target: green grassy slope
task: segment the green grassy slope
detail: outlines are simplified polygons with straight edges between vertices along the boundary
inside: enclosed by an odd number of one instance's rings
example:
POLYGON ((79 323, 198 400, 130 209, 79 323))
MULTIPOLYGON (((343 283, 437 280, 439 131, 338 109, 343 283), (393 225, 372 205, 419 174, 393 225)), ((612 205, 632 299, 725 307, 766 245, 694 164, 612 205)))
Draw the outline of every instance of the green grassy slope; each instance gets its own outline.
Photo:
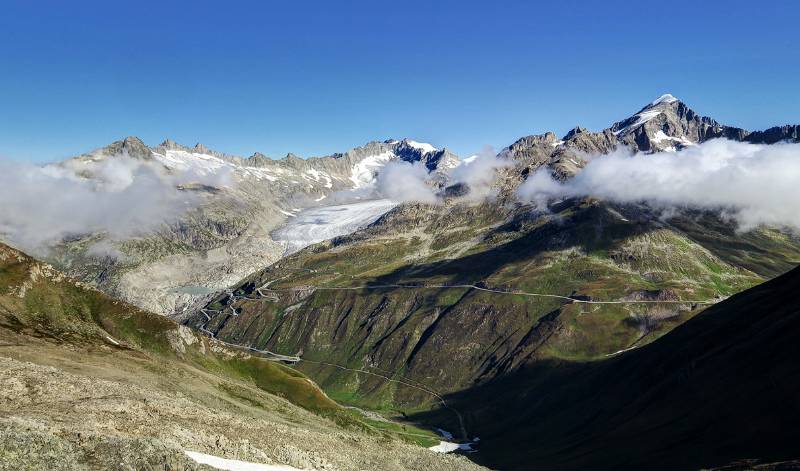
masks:
POLYGON ((437 433, 408 424, 384 420, 339 405, 300 371, 223 345, 161 316, 141 310, 74 281, 50 267, 0 243, 0 369, 5 377, 0 393, 4 400, 0 410, 0 462, 35 468, 52 459, 52 469, 107 469, 111 462, 137 469, 195 469, 180 450, 200 450, 223 456, 298 463, 303 467, 419 469, 440 465, 449 470, 473 466, 459 457, 436 455, 417 445, 430 446, 439 442, 437 433))
POLYGON ((76 283, 50 268, 4 245, 0 245, 0 322, 0 328, 25 337, 41 338, 82 348, 112 347, 117 350, 147 355, 154 362, 180 362, 241 380, 253 381, 264 391, 283 396, 301 407, 323 414, 345 416, 340 407, 298 372, 285 366, 233 351, 215 353, 208 340, 190 335, 184 339, 180 327, 164 317, 143 311, 76 283))
MULTIPOLYGON (((689 301, 720 299, 752 286, 800 262, 800 240, 767 228, 741 234, 731 224, 708 213, 679 213, 667 221, 648 207, 583 200, 555 204, 549 214, 534 214, 527 208, 509 208, 493 204, 441 208, 412 205, 397 209, 366 230, 309 248, 242 282, 237 293, 259 299, 218 297, 209 308, 220 310, 208 324, 200 314, 188 322, 195 327, 204 325, 225 340, 286 353, 303 352, 303 358, 359 368, 370 368, 396 378, 409 378, 441 392, 455 392, 539 360, 599 360, 618 350, 646 344, 695 315, 702 307, 689 301), (382 289, 343 291, 318 289, 325 287, 382 285, 395 283, 423 286, 459 283, 480 283, 490 287, 564 296, 576 294, 596 300, 650 299, 687 300, 685 304, 580 305, 559 299, 492 294, 473 289, 382 289), (268 299, 255 296, 252 289, 274 279, 268 299)), ((409 411, 435 402, 431 395, 376 378, 315 364, 301 362, 300 367, 331 393, 374 408, 399 408, 409 411)))

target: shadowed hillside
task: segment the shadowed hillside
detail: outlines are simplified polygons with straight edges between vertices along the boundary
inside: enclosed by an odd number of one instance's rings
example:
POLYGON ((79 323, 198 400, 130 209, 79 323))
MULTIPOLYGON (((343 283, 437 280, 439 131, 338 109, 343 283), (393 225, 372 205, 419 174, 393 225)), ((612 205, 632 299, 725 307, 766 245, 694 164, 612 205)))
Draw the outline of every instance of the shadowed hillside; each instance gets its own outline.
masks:
MULTIPOLYGON (((800 330, 800 267, 786 274, 736 295, 704 311, 651 344, 607 360, 587 363, 555 361, 533 366, 484 385, 452 396, 449 403, 465 412, 470 429, 481 437, 481 451, 473 457, 492 468, 506 469, 695 469, 720 466, 743 459, 757 459, 767 463, 798 458, 800 451, 796 438, 800 429, 800 347, 796 335, 800 330)), ((419 420, 447 420, 447 413, 419 416, 419 420)))

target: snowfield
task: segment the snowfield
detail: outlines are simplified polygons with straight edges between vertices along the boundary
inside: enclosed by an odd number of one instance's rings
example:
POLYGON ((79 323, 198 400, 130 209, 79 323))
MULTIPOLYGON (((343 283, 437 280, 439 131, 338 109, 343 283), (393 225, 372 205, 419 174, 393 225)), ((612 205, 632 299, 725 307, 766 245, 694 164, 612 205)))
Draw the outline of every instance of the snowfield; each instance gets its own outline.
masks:
POLYGON ((296 467, 281 465, 270 465, 227 459, 216 456, 185 450, 183 451, 193 460, 199 464, 204 464, 221 470, 234 471, 302 471, 296 467))
POLYGON ((286 225, 273 232, 272 236, 274 240, 286 243, 286 255, 293 253, 307 246, 338 236, 348 234, 373 222, 396 205, 398 203, 385 199, 380 199, 349 204, 312 208, 302 211, 289 220, 286 225))
POLYGON ((480 440, 477 436, 471 442, 461 443, 457 443, 449 441, 453 439, 453 434, 438 427, 437 430, 444 440, 440 440, 439 444, 428 448, 430 450, 439 453, 450 453, 459 450, 469 453, 477 451, 471 446, 475 444, 480 440))

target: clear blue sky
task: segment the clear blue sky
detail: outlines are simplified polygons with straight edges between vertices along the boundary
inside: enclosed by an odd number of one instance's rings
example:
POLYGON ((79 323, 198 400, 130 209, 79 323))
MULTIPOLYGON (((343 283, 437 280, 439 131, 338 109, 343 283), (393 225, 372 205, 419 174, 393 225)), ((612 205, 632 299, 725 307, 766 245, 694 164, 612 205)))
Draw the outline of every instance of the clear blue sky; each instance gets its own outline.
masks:
POLYGON ((291 151, 303 156, 324 155, 375 139, 410 137, 467 154, 487 144, 501 148, 520 136, 552 130, 560 134, 577 124, 596 130, 629 115, 660 94, 670 92, 699 112, 729 124, 750 128, 800 122, 800 1, 552 1, 421 1, 245 1, 4 1, 0 13, 0 156, 42 161, 64 158, 133 134, 154 145, 168 137, 188 145, 199 141, 216 150, 242 155, 260 151, 277 158, 291 151))

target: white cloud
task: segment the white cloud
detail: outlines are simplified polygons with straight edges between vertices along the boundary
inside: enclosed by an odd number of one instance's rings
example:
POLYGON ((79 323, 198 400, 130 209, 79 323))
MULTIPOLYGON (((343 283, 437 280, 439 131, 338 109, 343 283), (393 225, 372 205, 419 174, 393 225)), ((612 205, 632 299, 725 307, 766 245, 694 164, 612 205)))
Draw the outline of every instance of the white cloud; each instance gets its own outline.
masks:
POLYGON ((546 199, 579 196, 591 196, 621 202, 633 202, 646 201, 662 207, 689 207, 724 210, 738 221, 743 230, 762 224, 800 228, 800 144, 755 145, 724 140, 713 140, 675 153, 643 154, 630 155, 621 151, 607 156, 598 156, 573 178, 564 183, 555 181, 546 169, 540 169, 523 184, 518 192, 519 198, 540 203, 546 199))
POLYGON ((386 164, 378 173, 376 181, 376 191, 382 196, 397 202, 409 202, 413 201, 427 203, 437 203, 437 198, 435 190, 428 182, 429 174, 424 164, 420 162, 410 163, 402 161, 396 161, 386 164))
POLYGON ((451 184, 455 184, 460 183, 465 184, 469 187, 470 191, 467 197, 471 199, 483 199, 492 195, 492 185, 495 181, 497 176, 497 169, 505 167, 512 166, 513 162, 505 158, 498 158, 495 150, 490 146, 485 146, 480 152, 463 160, 461 164, 451 170, 450 173, 451 184))
MULTIPOLYGON (((59 165, 36 166, 4 159, 0 161, 0 237, 25 250, 40 254, 67 236, 94 233, 105 233, 113 240, 147 232, 165 223, 172 222, 201 202, 201 197, 178 189, 178 185, 194 183, 224 187, 230 179, 228 174, 203 176, 192 172, 168 172, 156 162, 147 162, 121 155, 94 161, 71 160, 59 165)), ((104 246, 102 251, 113 252, 110 246, 104 246)))

